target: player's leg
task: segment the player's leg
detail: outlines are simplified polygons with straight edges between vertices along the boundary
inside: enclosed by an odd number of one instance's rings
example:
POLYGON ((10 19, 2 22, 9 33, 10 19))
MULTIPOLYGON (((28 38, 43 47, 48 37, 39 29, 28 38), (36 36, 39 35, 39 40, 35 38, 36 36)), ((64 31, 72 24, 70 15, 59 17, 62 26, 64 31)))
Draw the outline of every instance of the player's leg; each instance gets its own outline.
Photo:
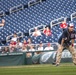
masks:
POLYGON ((56 65, 60 65, 59 64, 61 60, 61 58, 62 52, 64 47, 59 44, 58 47, 56 60, 56 65))
POLYGON ((72 55, 73 62, 76 66, 76 53, 75 49, 71 44, 68 49, 69 49, 69 50, 72 55))
POLYGON ((55 65, 56 63, 57 51, 56 52, 55 57, 53 63, 52 61, 52 65, 55 65))

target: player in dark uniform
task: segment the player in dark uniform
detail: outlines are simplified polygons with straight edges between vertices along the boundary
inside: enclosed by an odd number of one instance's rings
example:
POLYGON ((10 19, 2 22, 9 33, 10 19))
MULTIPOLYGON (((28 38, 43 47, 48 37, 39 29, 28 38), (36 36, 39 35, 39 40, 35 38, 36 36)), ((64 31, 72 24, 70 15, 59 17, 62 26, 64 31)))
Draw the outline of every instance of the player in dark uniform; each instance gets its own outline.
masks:
POLYGON ((68 28, 64 30, 58 41, 58 47, 56 59, 56 65, 57 67, 60 63, 62 52, 64 48, 67 48, 70 52, 72 55, 73 63, 76 64, 76 52, 74 48, 74 44, 76 31, 75 32, 73 23, 70 23, 68 26, 68 28))

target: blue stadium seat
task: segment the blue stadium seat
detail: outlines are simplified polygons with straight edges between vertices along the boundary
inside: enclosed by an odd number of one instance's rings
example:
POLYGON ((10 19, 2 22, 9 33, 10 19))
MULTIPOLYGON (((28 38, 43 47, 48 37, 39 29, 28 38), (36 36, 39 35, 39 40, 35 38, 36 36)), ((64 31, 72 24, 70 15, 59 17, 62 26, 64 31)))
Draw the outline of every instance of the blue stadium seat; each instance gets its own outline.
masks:
MULTIPOLYGON (((38 4, 24 9, 15 13, 11 13, 10 15, 7 15, 3 17, 6 21, 6 26, 5 24, 4 28, 0 29, 0 40, 5 40, 8 35, 19 32, 20 31, 24 33, 30 32, 29 31, 29 29, 33 27, 35 27, 41 24, 48 25, 50 25, 50 22, 55 19, 62 17, 60 16, 67 17, 68 17, 72 14, 70 13, 76 12, 76 0, 53 0, 49 1, 51 0, 47 0, 43 2, 38 4)), ((40 42, 41 41, 45 43, 50 41, 51 42, 57 42, 58 36, 61 32, 61 30, 58 24, 56 27, 55 25, 52 29, 52 36, 48 37, 44 37, 42 34, 42 36, 38 38, 38 41, 36 38, 32 38, 33 42, 34 44, 35 42, 35 44, 40 42)), ((29 0, 1 0, 0 3, 0 12, 1 10, 6 11, 8 11, 11 7, 21 4, 25 5, 27 4, 29 0)), ((75 25, 76 24, 76 20, 74 20, 75 25)), ((0 20, 2 19, 1 17, 0 20)), ((76 26, 75 27, 76 29, 76 26)))

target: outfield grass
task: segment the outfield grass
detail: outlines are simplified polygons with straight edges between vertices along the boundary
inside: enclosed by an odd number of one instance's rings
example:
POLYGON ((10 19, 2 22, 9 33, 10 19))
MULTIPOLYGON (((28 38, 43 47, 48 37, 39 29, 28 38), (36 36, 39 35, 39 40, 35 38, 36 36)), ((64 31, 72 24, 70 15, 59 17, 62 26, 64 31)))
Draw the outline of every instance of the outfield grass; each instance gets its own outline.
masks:
POLYGON ((76 75, 76 66, 71 63, 70 64, 68 63, 66 64, 61 64, 61 65, 57 67, 53 65, 49 64, 37 65, 31 65, 17 66, 10 66, 4 67, 0 67, 0 75, 76 75))

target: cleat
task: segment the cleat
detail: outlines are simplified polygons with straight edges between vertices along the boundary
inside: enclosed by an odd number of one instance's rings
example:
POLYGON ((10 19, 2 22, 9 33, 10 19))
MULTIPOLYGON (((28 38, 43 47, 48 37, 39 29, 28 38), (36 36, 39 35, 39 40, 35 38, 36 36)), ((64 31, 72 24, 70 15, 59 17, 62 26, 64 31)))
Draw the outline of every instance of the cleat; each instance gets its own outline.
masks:
POLYGON ((76 63, 73 64, 76 65, 76 63))
POLYGON ((59 66, 59 64, 56 64, 56 66, 59 66))

